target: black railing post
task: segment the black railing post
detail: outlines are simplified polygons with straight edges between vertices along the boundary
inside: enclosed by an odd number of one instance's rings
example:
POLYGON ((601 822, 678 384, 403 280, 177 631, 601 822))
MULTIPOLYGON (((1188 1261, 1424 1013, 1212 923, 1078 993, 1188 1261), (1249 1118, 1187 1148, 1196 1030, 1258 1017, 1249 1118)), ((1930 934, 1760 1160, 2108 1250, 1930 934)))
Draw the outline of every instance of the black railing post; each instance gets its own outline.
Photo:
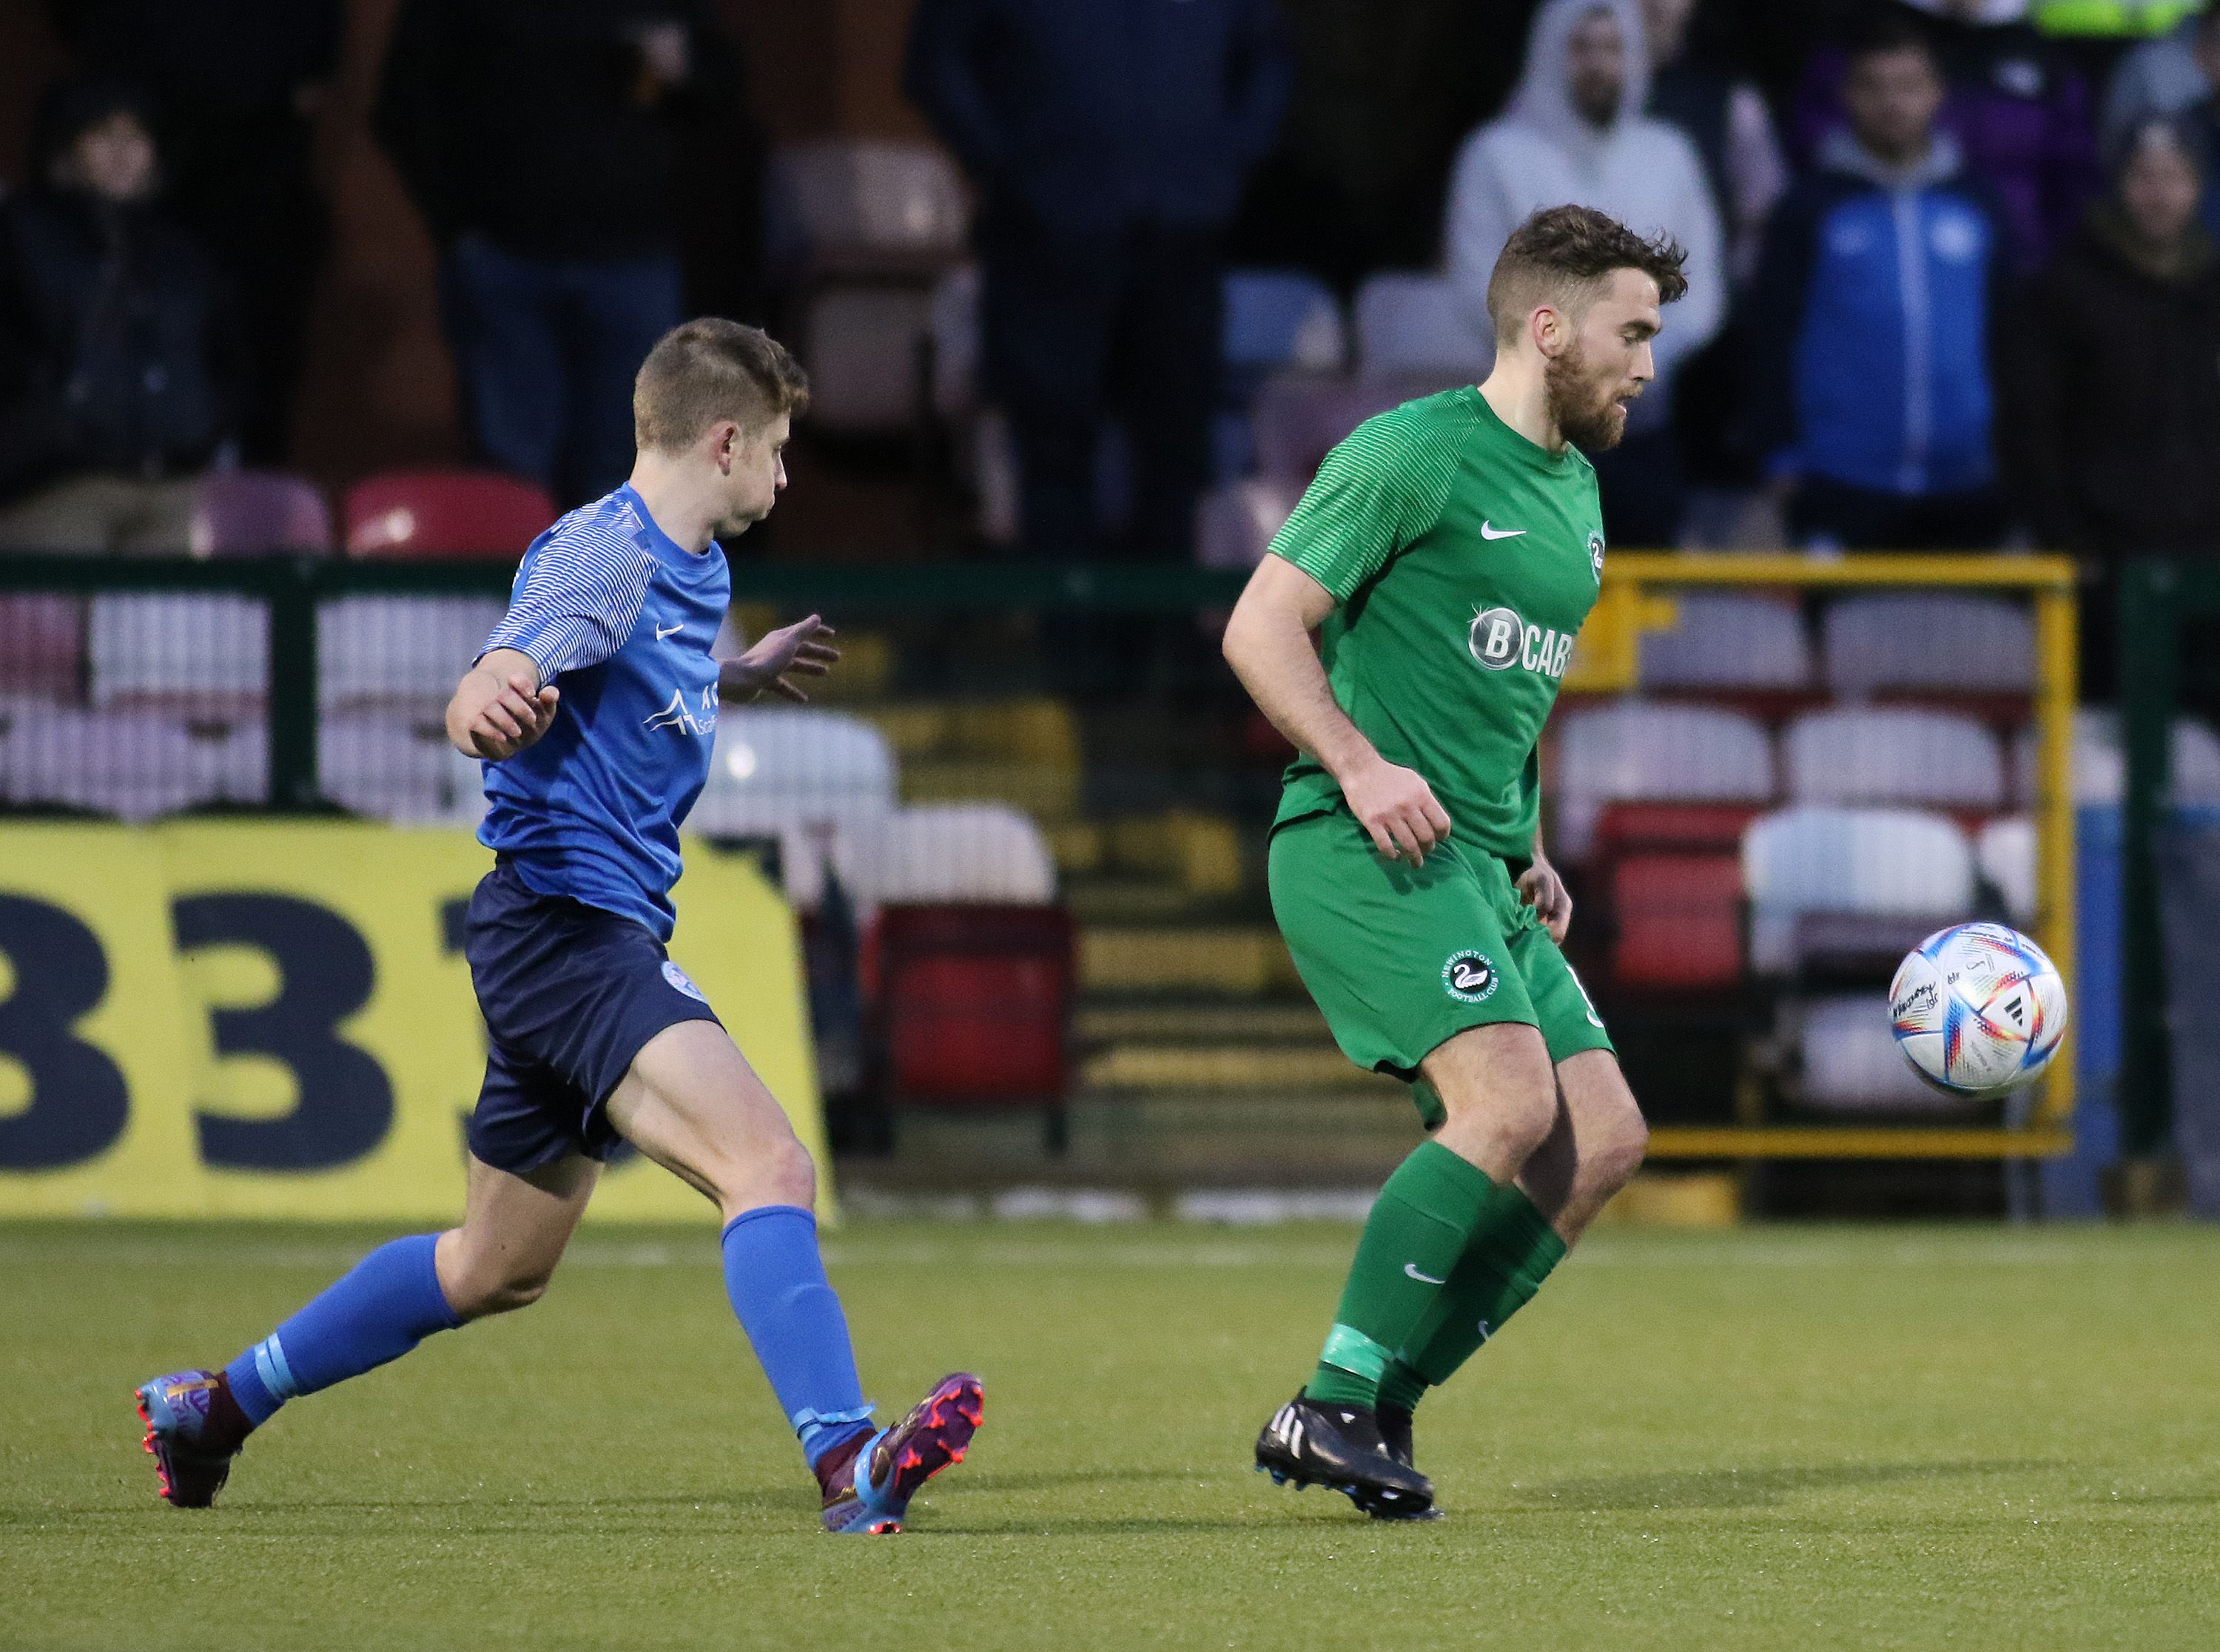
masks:
POLYGON ((2163 560, 2142 558, 2123 566, 2119 605, 2119 651, 2126 770, 2123 818, 2123 895, 2120 971, 2123 1044, 2119 1094, 2123 1151, 2134 1159, 2163 1155, 2171 1144, 2173 1110, 2168 980, 2162 965, 2160 901, 2155 847, 2170 789, 2171 727, 2175 699, 2180 614, 2176 568, 2163 560))
POLYGON ((268 601, 269 673, 267 707, 269 804, 274 810, 304 811, 315 809, 321 802, 317 750, 319 695, 317 620, 318 561, 300 556, 272 564, 268 601))

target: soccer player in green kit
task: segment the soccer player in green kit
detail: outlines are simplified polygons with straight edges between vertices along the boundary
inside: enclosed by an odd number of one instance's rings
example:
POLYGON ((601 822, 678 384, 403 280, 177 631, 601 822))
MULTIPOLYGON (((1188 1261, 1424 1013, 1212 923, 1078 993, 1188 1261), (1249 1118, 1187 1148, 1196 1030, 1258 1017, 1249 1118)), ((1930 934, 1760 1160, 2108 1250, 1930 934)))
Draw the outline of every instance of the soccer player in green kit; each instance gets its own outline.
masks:
POLYGON ((1302 753, 1288 771, 1269 850, 1274 911, 1302 977, 1350 1059, 1409 1081, 1431 1136, 1396 1169, 1373 1206, 1315 1374, 1258 1437, 1256 1461, 1278 1481, 1333 1487, 1378 1518, 1431 1518, 1433 1487, 1413 1463, 1412 1412, 1426 1389, 1447 1380, 1526 1300, 1643 1156, 1647 1131, 1602 1023, 1559 950, 1572 906, 1539 834, 1537 742, 1580 628, 1598 595, 1606 546, 1593 471, 1580 450, 1613 446, 1652 369, 1662 308, 1686 292, 1681 250, 1583 207, 1537 212, 1510 237, 1487 288, 1498 358, 1486 383, 1416 401, 1369 421, 1333 452, 1246 588, 1225 634, 1225 655, 1261 708, 1302 753))

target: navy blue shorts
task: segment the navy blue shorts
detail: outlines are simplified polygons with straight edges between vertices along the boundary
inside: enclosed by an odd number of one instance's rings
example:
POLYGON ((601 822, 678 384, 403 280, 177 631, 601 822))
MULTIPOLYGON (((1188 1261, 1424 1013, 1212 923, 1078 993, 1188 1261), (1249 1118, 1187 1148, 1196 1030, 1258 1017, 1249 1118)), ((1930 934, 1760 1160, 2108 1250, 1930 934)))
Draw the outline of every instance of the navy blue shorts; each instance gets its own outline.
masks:
POLYGON ((468 907, 464 945, 489 1036, 489 1058, 481 1094, 466 1129, 470 1150, 483 1163, 521 1175, 574 1151, 604 1160, 619 1139, 603 1108, 645 1044, 669 1025, 692 1019, 718 1020, 714 1012, 651 932, 633 919, 529 888, 504 859, 477 885, 468 907))

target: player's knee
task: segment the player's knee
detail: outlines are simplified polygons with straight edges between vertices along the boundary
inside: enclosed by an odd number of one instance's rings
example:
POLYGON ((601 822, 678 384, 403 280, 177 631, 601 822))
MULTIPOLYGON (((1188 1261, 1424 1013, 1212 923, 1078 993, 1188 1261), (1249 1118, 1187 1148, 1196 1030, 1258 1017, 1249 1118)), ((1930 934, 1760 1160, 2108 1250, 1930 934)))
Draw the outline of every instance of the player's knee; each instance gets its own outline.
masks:
POLYGON ((465 1267, 457 1278, 445 1286, 450 1306, 459 1318, 469 1320, 517 1311, 538 1301, 546 1293, 552 1269, 526 1264, 514 1259, 465 1267))
POLYGON ((1525 1076, 1506 1085, 1501 1105, 1504 1133, 1508 1145, 1521 1162, 1540 1150, 1556 1125, 1557 1098, 1553 1075, 1545 1073, 1525 1076))
POLYGON ((1631 1180, 1645 1160, 1649 1128, 1630 1098, 1625 1107, 1611 1116, 1595 1131, 1596 1139, 1593 1151, 1584 1150, 1581 1156, 1597 1186, 1613 1192, 1631 1180))
POLYGON ((736 1147, 714 1171, 715 1194, 728 1216, 765 1205, 787 1205, 814 1210, 816 1188, 815 1166, 811 1154, 791 1133, 736 1147))

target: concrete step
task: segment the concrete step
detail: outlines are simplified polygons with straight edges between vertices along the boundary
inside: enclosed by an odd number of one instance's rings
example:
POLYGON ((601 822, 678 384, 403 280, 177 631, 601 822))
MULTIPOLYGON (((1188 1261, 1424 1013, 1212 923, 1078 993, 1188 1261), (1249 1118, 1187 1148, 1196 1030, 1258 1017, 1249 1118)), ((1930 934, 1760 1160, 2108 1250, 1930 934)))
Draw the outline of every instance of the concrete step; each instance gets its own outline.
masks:
POLYGON ((1194 926, 1086 925, 1080 936, 1080 985, 1086 993, 1204 993, 1234 998, 1283 995, 1300 990, 1300 982, 1280 935, 1269 926, 1194 926))
POLYGON ((1082 1060, 1079 1082, 1085 1088, 1101 1090, 1264 1092, 1354 1090, 1383 1094, 1400 1091, 1400 1083, 1356 1067, 1330 1042, 1322 1043, 1200 1044, 1118 1043, 1082 1060))
POLYGON ((1096 1000, 1079 1006, 1075 1032, 1087 1042, 1214 1043, 1245 1040, 1315 1042, 1330 1038, 1323 1018, 1310 1001, 1269 1002, 1223 1002, 1208 1000, 1157 1002, 1124 1003, 1096 1000))

